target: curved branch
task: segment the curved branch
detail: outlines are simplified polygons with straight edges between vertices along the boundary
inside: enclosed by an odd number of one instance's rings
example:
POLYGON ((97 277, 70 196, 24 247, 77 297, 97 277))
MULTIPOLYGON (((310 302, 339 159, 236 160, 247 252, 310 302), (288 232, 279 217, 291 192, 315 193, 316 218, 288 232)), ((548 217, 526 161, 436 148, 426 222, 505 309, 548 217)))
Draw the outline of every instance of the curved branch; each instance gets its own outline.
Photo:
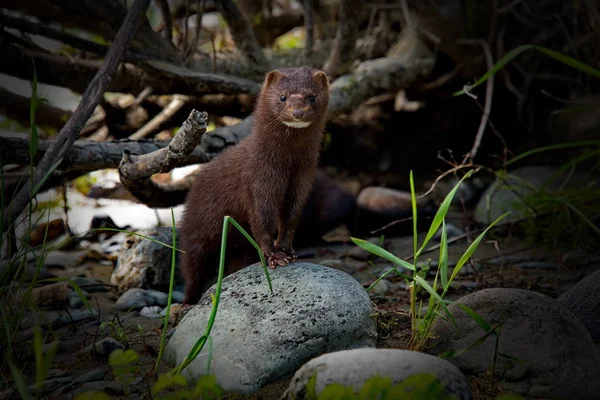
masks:
POLYGON ((217 9, 227 23, 236 46, 252 65, 257 65, 264 69, 269 63, 260 46, 249 23, 241 13, 233 0, 221 0, 216 2, 217 9))
POLYGON ((339 14, 339 18, 334 46, 330 56, 323 68, 330 76, 337 77, 347 72, 350 65, 355 59, 356 45, 359 30, 358 25, 362 17, 363 0, 342 0, 340 4, 339 14))
POLYGON ((63 157, 78 136, 81 129, 92 114, 104 92, 106 91, 127 46, 131 38, 135 34, 150 0, 136 0, 130 8, 101 67, 83 95, 81 102, 62 129, 57 137, 37 165, 32 181, 21 189, 4 212, 3 217, 2 233, 7 231, 30 200, 31 189, 40 183, 56 161, 63 157))

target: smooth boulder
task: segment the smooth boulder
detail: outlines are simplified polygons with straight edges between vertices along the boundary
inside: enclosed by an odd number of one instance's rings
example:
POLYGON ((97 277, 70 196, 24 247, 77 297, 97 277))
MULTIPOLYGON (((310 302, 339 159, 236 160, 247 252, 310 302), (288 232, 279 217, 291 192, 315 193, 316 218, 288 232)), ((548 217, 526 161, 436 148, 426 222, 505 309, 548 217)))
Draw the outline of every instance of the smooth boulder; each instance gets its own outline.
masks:
POLYGON ((438 318, 432 330, 433 337, 427 352, 436 355, 450 351, 457 352, 457 357, 448 358, 465 373, 487 378, 495 352, 495 335, 489 335, 482 343, 476 344, 486 333, 458 304, 465 305, 479 315, 492 328, 503 322, 499 335, 498 354, 495 370, 496 379, 504 373, 500 385, 503 390, 530 397, 582 399, 597 399, 600 392, 600 354, 587 330, 574 314, 554 299, 539 293, 522 289, 493 288, 481 290, 458 299, 448 307, 456 323, 456 327, 449 321, 438 318), (517 362, 501 355, 513 357, 524 362, 517 362), (460 352, 471 347, 465 353, 460 352))
POLYGON ((556 299, 563 305, 568 308, 579 318, 590 333, 594 342, 600 342, 600 270, 597 270, 581 280, 556 299))
MULTIPOLYGON (((377 327, 371 302, 367 293, 355 279, 342 271, 309 263, 297 262, 269 271, 274 293, 270 293, 262 266, 255 264, 230 275, 223 280, 221 297, 215 322, 210 335, 212 343, 210 369, 225 390, 251 394, 267 383, 294 372, 305 362, 323 353, 345 349, 376 346, 377 327)), ((205 330, 212 309, 211 296, 216 293, 214 284, 204 295, 198 304, 185 315, 168 344, 166 350, 166 358, 172 364, 179 364, 205 330)), ((200 354, 185 370, 195 378, 207 372, 208 342, 200 354)))
POLYGON ((316 373, 315 390, 317 394, 321 393, 327 385, 338 384, 345 386, 352 386, 355 392, 359 391, 366 381, 376 376, 390 378, 392 384, 398 384, 415 375, 428 374, 436 378, 437 382, 445 387, 445 394, 454 396, 458 400, 471 400, 472 396, 467 379, 455 365, 438 357, 415 351, 395 349, 378 349, 362 348, 335 352, 323 355, 313 359, 302 366, 294 375, 284 396, 285 399, 304 399, 307 392, 307 385, 311 377, 316 373))

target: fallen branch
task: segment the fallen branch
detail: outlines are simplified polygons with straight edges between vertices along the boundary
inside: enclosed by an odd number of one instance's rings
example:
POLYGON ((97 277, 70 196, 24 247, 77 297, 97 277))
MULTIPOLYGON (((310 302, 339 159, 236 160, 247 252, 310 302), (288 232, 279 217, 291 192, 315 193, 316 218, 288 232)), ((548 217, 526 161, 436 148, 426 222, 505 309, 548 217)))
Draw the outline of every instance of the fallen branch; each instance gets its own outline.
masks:
POLYGON ((356 42, 358 38, 358 25, 361 18, 364 0, 342 0, 340 3, 339 14, 339 18, 334 46, 330 56, 323 68, 330 76, 335 77, 339 76, 347 72, 351 63, 355 60, 356 48, 356 42))
POLYGON ((239 10, 233 0, 221 0, 216 2, 217 9, 226 21, 236 46, 245 57, 249 61, 251 65, 260 66, 264 68, 268 66, 269 62, 265 56, 248 22, 239 10))
POLYGON ((183 203, 189 187, 184 190, 172 190, 174 186, 167 184, 162 184, 151 179, 153 174, 168 172, 180 165, 185 158, 196 148, 206 130, 208 118, 208 114, 193 110, 176 135, 167 147, 148 154, 134 156, 126 151, 119 166, 119 175, 121 182, 138 200, 151 207, 166 207, 170 205, 183 203), (156 196, 156 192, 162 192, 166 196, 156 196))
MULTIPOLYGON (((116 72, 113 79, 107 89, 108 91, 126 93, 139 93, 149 86, 153 88, 155 94, 237 94, 243 93, 256 94, 260 91, 260 85, 256 82, 234 76, 204 73, 156 60, 147 60, 143 69, 131 64, 125 64, 116 72)), ((83 92, 101 67, 102 63, 95 61, 89 61, 41 53, 23 49, 0 40, 0 50, 3 55, 3 61, 0 65, 0 72, 30 81, 33 75, 33 62, 36 67, 39 82, 68 88, 79 93, 83 92)))
POLYGON ((30 195, 33 187, 37 186, 55 163, 64 156, 78 136, 81 129, 92 114, 104 93, 107 89, 121 59, 130 39, 134 35, 149 4, 149 0, 136 0, 129 10, 101 67, 83 95, 80 103, 40 161, 37 166, 30 183, 21 188, 4 212, 3 217, 2 233, 8 231, 16 218, 31 200, 30 195))
POLYGON ((154 131, 163 123, 168 120, 179 110, 186 104, 187 98, 184 96, 178 95, 174 95, 170 103, 158 114, 151 120, 136 132, 129 136, 129 140, 138 140, 143 138, 154 131))

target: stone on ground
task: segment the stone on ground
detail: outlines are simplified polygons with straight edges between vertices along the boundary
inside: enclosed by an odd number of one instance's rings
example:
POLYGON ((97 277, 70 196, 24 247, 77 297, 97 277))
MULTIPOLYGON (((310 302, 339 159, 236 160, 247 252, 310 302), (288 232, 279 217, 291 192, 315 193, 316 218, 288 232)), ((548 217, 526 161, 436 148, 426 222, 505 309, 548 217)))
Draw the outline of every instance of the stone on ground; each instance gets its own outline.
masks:
MULTIPOLYGON (((600 354, 586 328, 571 311, 552 298, 539 293, 521 289, 494 288, 482 290, 459 299, 448 307, 455 319, 458 330, 448 321, 438 319, 433 328, 431 346, 427 351, 435 356, 447 351, 459 352, 475 344, 486 332, 457 305, 462 304, 473 310, 492 327, 504 321, 499 337, 498 353, 517 358, 525 363, 517 363, 501 356, 497 358, 496 374, 501 374, 506 369, 500 388, 523 396, 544 398, 597 399, 600 392, 600 354)), ((484 342, 449 360, 459 367, 464 373, 483 377, 489 372, 495 350, 495 336, 489 335, 484 342)))
MULTIPOLYGON (((269 271, 272 280, 273 294, 269 291, 263 269, 259 264, 255 264, 226 277, 223 281, 221 299, 212 332, 212 356, 210 373, 214 373, 225 390, 246 393, 254 392, 267 383, 294 372, 305 362, 323 353, 354 348, 375 346, 377 334, 372 305, 367 293, 357 281, 344 272, 314 264, 298 262, 269 271)), ((205 330, 211 311, 211 294, 216 293, 213 285, 204 295, 198 304, 185 315, 166 347, 166 359, 172 364, 180 363, 205 330)), ((186 369, 195 379, 207 372, 208 342, 201 353, 186 369)))
POLYGON ((445 393, 461 400, 471 400, 472 396, 467 379, 456 366, 446 360, 427 354, 408 350, 392 349, 376 349, 362 348, 335 352, 323 355, 313 359, 302 366, 294 375, 284 397, 288 399, 303 399, 307 392, 306 387, 312 375, 317 372, 315 388, 317 394, 321 393, 325 386, 336 383, 345 386, 352 386, 355 392, 359 391, 366 381, 376 376, 389 378, 393 384, 399 384, 411 376, 425 374, 432 375, 439 384, 445 386, 445 393))
POLYGON ((600 269, 585 277, 556 299, 564 306, 568 308, 579 318, 590 333, 594 342, 600 342, 600 269))

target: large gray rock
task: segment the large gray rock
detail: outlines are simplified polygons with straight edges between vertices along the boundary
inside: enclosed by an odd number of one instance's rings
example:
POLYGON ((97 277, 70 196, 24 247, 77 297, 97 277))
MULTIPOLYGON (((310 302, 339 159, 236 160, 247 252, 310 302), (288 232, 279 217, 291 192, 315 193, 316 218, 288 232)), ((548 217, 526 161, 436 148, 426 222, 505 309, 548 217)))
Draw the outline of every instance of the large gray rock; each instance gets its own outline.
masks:
POLYGON ((584 278, 561 295, 558 298, 559 303, 573 311, 576 316, 581 320, 590 333, 594 342, 600 342, 600 269, 584 278))
POLYGON ((591 179, 579 174, 558 173, 558 168, 542 166, 526 166, 512 171, 502 180, 498 179, 490 186, 486 190, 477 204, 475 210, 475 221, 484 224, 489 224, 506 212, 511 212, 502 222, 517 220, 532 214, 525 202, 536 190, 543 189, 545 193, 555 193, 564 188, 580 188, 590 183, 591 179))
POLYGON ((325 386, 336 383, 346 386, 352 386, 357 393, 367 380, 375 376, 389 377, 393 384, 397 384, 412 376, 419 374, 429 374, 434 376, 440 384, 446 387, 446 393, 452 395, 461 400, 471 400, 472 396, 467 379, 456 366, 449 362, 437 357, 423 353, 406 350, 392 349, 372 349, 364 348, 336 352, 322 355, 307 362, 294 375, 284 397, 288 399, 304 399, 306 394, 306 386, 312 375, 317 372, 315 389, 317 394, 321 393, 325 386))
MULTIPOLYGON (((323 353, 345 349, 376 346, 376 323, 372 316, 374 312, 368 295, 359 283, 349 275, 341 271, 313 264, 299 262, 270 271, 273 289, 273 295, 269 291, 262 267, 257 263, 224 278, 221 297, 214 326, 211 332, 212 342, 212 359, 210 363, 210 372, 215 374, 219 382, 226 390, 251 394, 265 384, 295 371, 305 362, 323 353)), ((166 358, 172 364, 181 362, 206 328, 212 306, 210 294, 216 293, 214 285, 204 295, 198 304, 185 315, 166 347, 166 358)), ((195 378, 206 373, 209 343, 186 369, 195 378)))
MULTIPOLYGON (((121 292, 131 288, 137 288, 167 290, 170 278, 172 254, 171 248, 136 235, 129 235, 123 244, 118 256, 116 266, 111 276, 111 283, 116 286, 121 292)), ((137 233, 169 245, 172 245, 172 227, 160 227, 154 229, 142 230, 137 233)), ((176 283, 183 282, 177 267, 175 279, 176 283)), ((180 252, 177 252, 176 264, 179 265, 180 252)), ((177 237, 177 246, 180 241, 177 237)))
MULTIPOLYGON (((500 386, 507 391, 531 397, 577 399, 598 399, 600 394, 600 354, 587 330, 572 312, 550 297, 529 290, 496 288, 482 290, 459 299, 448 307, 455 319, 458 331, 449 320, 438 319, 433 327, 431 347, 426 351, 435 355, 448 351, 461 351, 475 344, 486 333, 457 304, 463 304, 472 309, 492 327, 504 321, 499 338, 498 353, 518 358, 524 362, 507 364, 510 360, 498 355, 495 371, 498 377, 507 369, 500 386)), ((490 370, 495 350, 495 336, 489 335, 484 342, 457 356, 449 359, 465 373, 484 377, 490 370)))

